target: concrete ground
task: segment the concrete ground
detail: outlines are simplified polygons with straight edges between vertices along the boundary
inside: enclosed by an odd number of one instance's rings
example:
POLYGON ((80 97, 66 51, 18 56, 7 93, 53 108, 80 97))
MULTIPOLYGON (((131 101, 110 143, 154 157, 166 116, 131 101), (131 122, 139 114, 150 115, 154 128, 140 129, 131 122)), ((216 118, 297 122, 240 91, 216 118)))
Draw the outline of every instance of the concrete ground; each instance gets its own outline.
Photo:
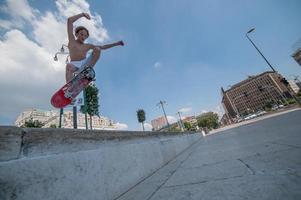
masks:
POLYGON ((125 193, 116 199, 120 200, 206 200, 227 199, 231 200, 246 199, 267 199, 276 200, 301 199, 301 109, 291 112, 265 119, 207 136, 192 146, 166 165, 125 193))

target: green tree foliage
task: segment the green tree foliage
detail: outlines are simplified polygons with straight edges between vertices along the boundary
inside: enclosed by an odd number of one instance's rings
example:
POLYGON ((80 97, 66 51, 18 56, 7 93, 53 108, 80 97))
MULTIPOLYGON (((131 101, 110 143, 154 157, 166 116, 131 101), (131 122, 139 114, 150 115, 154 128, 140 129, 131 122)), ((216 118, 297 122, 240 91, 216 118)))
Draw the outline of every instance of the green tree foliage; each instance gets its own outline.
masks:
POLYGON ((172 125, 168 127, 167 130, 167 131, 172 132, 181 132, 181 131, 178 127, 177 125, 172 125))
POLYGON ((264 108, 266 111, 270 111, 273 106, 274 102, 271 100, 267 101, 266 102, 264 108))
POLYGON ((51 123, 50 128, 56 128, 58 127, 54 124, 52 124, 51 123))
POLYGON ((94 85, 90 85, 85 89, 86 91, 86 110, 84 105, 81 108, 81 112, 85 114, 86 113, 89 115, 90 119, 90 127, 92 130, 92 116, 99 116, 99 99, 98 95, 99 91, 97 87, 94 85))
POLYGON ((287 100, 289 104, 294 104, 298 102, 294 99, 292 98, 287 100))
POLYGON ((192 126, 190 122, 185 121, 184 124, 185 129, 189 131, 190 130, 192 129, 192 126))
POLYGON ((144 126, 144 122, 146 119, 145 115, 145 111, 142 109, 138 109, 137 112, 137 118, 139 123, 142 123, 143 131, 145 130, 144 126))
POLYGON ((34 128, 40 128, 44 126, 45 125, 41 122, 37 120, 29 119, 31 120, 25 121, 25 124, 21 127, 34 128))
POLYGON ((218 128, 218 114, 216 113, 210 112, 206 112, 208 113, 205 113, 197 117, 198 125, 200 127, 207 127, 209 129, 213 129, 211 128, 215 129, 218 128))

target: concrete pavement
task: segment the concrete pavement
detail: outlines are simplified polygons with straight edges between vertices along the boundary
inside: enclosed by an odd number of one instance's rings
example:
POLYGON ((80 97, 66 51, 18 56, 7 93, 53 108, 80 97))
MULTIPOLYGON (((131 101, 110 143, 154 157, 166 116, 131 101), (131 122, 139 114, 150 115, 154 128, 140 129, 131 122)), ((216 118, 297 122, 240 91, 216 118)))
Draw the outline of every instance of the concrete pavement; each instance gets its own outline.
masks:
POLYGON ((116 199, 121 200, 172 200, 227 199, 231 200, 242 199, 301 199, 301 110, 291 112, 252 123, 207 136, 182 153, 173 160, 116 199))

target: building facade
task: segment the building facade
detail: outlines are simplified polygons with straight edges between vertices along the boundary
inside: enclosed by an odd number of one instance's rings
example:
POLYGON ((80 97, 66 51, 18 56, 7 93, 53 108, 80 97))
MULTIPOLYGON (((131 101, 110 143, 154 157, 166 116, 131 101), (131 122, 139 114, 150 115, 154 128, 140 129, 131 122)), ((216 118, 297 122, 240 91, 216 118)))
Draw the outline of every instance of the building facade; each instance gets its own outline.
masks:
POLYGON ((151 120, 151 124, 154 130, 158 130, 166 126, 167 126, 167 124, 166 120, 164 116, 160 117, 159 117, 155 119, 151 120))
MULTIPOLYGON (((59 127, 59 120, 60 116, 58 111, 45 111, 37 109, 30 109, 21 113, 16 120, 15 123, 16 126, 20 127, 24 125, 26 121, 33 120, 33 121, 37 120, 43 123, 43 128, 55 127, 59 127)), ((111 120, 107 118, 102 116, 98 117, 99 116, 93 116, 92 119, 92 129, 116 130, 117 128, 115 123, 111 120)), ((73 128, 73 112, 71 111, 66 111, 63 113, 62 120, 62 128, 73 128)), ((77 125, 78 129, 85 129, 86 127, 85 119, 85 115, 81 113, 77 113, 77 125)), ((90 118, 88 115, 87 119, 88 123, 88 127, 90 127, 90 118)))
POLYGON ((262 110, 268 102, 280 103, 284 103, 288 97, 291 97, 291 91, 288 90, 283 78, 279 73, 271 71, 267 71, 258 75, 250 76, 246 79, 234 85, 229 89, 225 90, 221 87, 222 97, 222 102, 221 102, 225 112, 225 118, 230 119, 234 119, 259 110, 262 110))
POLYGON ((299 84, 297 83, 293 80, 288 80, 288 82, 294 93, 297 94, 300 90, 300 82, 299 84))

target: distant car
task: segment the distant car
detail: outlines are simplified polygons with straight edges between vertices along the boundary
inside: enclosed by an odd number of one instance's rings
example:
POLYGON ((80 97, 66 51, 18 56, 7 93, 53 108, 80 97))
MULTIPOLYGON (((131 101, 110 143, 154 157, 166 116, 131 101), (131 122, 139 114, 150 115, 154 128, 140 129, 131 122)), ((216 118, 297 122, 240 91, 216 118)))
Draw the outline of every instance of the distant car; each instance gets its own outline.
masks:
POLYGON ((274 111, 279 109, 279 106, 278 105, 274 105, 274 107, 273 105, 271 109, 274 110, 274 111))
POLYGON ((238 123, 244 121, 244 118, 239 118, 237 121, 238 123))
POLYGON ((252 119, 258 116, 256 114, 252 114, 247 116, 243 119, 247 120, 252 119))
POLYGON ((257 114, 257 116, 261 116, 267 113, 266 111, 259 111, 255 114, 257 114))
POLYGON ((278 105, 278 107, 279 109, 284 108, 284 105, 280 104, 282 105, 278 105))

